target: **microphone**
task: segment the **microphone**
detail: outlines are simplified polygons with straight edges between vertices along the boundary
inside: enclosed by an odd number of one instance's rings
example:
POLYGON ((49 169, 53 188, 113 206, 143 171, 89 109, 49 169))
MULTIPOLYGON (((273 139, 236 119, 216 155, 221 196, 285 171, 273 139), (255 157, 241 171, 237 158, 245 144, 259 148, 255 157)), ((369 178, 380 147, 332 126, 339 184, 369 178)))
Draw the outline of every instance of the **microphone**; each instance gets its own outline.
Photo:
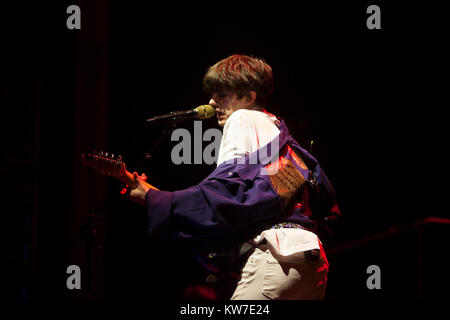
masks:
POLYGON ((160 124, 161 122, 166 123, 178 123, 188 119, 199 119, 201 120, 210 118, 215 115, 215 110, 213 106, 207 105, 202 105, 194 109, 179 111, 175 111, 168 114, 157 116, 151 117, 153 118, 146 119, 146 122, 150 124, 156 123, 160 124))

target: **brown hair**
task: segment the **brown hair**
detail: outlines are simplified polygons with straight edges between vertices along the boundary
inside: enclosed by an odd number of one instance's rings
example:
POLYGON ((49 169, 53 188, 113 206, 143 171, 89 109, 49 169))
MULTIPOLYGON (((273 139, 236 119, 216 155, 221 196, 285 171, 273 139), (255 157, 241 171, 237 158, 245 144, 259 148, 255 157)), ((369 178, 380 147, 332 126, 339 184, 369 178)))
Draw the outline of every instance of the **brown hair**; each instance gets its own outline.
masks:
POLYGON ((241 55, 235 54, 214 64, 213 66, 209 67, 203 79, 203 88, 205 92, 210 95, 223 89, 231 90, 240 99, 246 94, 251 91, 255 91, 257 95, 256 102, 259 106, 265 107, 270 101, 274 89, 273 81, 272 68, 268 65, 264 59, 254 57, 245 55, 241 55))

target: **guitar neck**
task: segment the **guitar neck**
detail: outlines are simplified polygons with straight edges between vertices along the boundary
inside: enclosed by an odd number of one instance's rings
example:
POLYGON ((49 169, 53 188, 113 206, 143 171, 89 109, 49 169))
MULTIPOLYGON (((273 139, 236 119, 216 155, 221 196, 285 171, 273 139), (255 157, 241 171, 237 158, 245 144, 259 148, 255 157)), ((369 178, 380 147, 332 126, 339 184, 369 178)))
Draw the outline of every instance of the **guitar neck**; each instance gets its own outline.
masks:
MULTIPOLYGON (((122 160, 121 156, 117 157, 117 158, 112 155, 104 154, 102 152, 98 154, 94 153, 92 154, 82 154, 82 163, 86 166, 94 168, 100 174, 113 177, 117 179, 126 185, 133 189, 137 187, 138 183, 135 179, 132 173, 127 170, 125 164, 122 160)), ((143 180, 141 180, 140 184, 143 184, 149 188, 159 190, 143 180)))
MULTIPOLYGON (((127 185, 132 188, 134 188, 136 187, 136 183, 133 174, 128 171, 129 170, 124 169, 123 171, 123 175, 122 175, 119 177, 117 177, 121 182, 127 185)), ((158 190, 159 192, 159 189, 155 187, 143 180, 140 182, 151 189, 158 190)))
POLYGON ((123 183, 129 186, 133 186, 135 184, 134 179, 134 177, 132 173, 125 169, 124 169, 119 176, 115 177, 116 178, 123 183))

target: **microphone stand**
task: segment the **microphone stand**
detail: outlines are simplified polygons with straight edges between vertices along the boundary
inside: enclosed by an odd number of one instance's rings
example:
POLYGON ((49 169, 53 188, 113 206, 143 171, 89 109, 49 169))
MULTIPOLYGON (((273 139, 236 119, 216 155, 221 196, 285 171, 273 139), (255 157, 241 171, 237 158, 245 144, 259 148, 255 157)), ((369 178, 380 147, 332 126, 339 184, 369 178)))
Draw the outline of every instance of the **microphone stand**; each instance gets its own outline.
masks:
POLYGON ((109 201, 110 195, 108 194, 105 199, 98 208, 91 212, 85 221, 81 226, 78 232, 70 239, 69 244, 69 248, 73 248, 73 247, 79 239, 84 238, 85 240, 86 262, 86 272, 82 272, 86 275, 86 288, 85 290, 89 296, 91 286, 91 282, 92 260, 91 255, 94 244, 98 250, 103 248, 102 244, 98 241, 97 234, 97 228, 102 212, 105 211, 109 201))
POLYGON ((158 139, 149 150, 151 151, 146 153, 144 158, 140 161, 140 166, 145 160, 149 161, 152 160, 152 155, 154 152, 159 146, 167 137, 171 135, 176 126, 177 126, 178 122, 172 122, 169 126, 165 127, 165 128, 158 139))
MULTIPOLYGON (((69 241, 69 248, 72 248, 79 239, 84 237, 85 241, 86 259, 86 292, 89 294, 91 287, 91 282, 92 260, 91 256, 94 245, 99 249, 103 248, 97 237, 97 228, 102 212, 104 212, 110 204, 110 199, 116 199, 109 191, 106 197, 99 207, 92 211, 92 212, 81 226, 79 230, 69 241)), ((140 161, 138 168, 142 169, 144 162, 152 160, 152 155, 154 152, 168 136, 170 136, 177 125, 181 121, 172 121, 163 131, 160 136, 150 149, 140 161)))

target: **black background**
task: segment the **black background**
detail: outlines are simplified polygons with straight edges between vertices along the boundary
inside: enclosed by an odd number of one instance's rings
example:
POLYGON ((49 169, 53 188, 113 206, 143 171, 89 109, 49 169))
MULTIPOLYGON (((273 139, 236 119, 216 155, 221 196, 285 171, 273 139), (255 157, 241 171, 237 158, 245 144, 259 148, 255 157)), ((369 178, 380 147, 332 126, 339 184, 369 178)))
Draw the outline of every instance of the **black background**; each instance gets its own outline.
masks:
MULTIPOLYGON (((250 54, 264 58, 273 68, 275 80, 274 104, 269 110, 285 119, 290 131, 305 148, 314 139, 313 152, 335 187, 343 216, 341 228, 330 248, 394 227, 407 226, 428 216, 447 216, 445 212, 435 210, 427 188, 427 172, 434 172, 426 160, 430 146, 421 133, 430 115, 419 106, 419 93, 423 88, 416 79, 422 70, 422 62, 430 61, 421 53, 431 46, 431 39, 414 19, 409 7, 376 2, 382 9, 382 30, 369 30, 366 25, 368 2, 345 4, 335 2, 250 4, 229 3, 200 5, 195 4, 91 1, 61 2, 51 4, 22 4, 4 7, 2 11, 2 150, 2 201, 5 205, 2 238, 6 245, 7 275, 5 290, 13 299, 65 299, 132 298, 177 299, 181 288, 192 280, 194 270, 182 247, 146 238, 145 210, 118 197, 120 185, 111 179, 97 176, 79 164, 79 155, 90 147, 122 153, 130 170, 145 171, 154 185, 164 190, 177 190, 196 184, 215 168, 207 165, 173 165, 169 153, 175 143, 167 141, 158 148, 150 162, 142 160, 161 134, 161 129, 146 126, 145 118, 207 103, 210 99, 202 91, 201 80, 208 66, 234 53, 250 54), (83 223, 103 203, 107 203, 96 225, 101 246, 91 245, 82 236, 71 242, 83 223), (71 264, 81 265, 83 272, 83 290, 73 292, 66 289, 66 267, 71 264), (66 28, 67 6, 77 3, 81 9, 81 31, 66 28)), ((349 286, 337 279, 352 279, 364 288, 365 268, 372 263, 387 267, 395 254, 385 253, 376 245, 353 255, 328 257, 337 266, 330 280, 329 298, 354 297, 368 290, 349 286)), ((377 294, 407 293, 416 298, 415 278, 410 282, 412 289, 402 288, 377 294)), ((203 130, 218 127, 214 118, 202 122, 203 130)), ((415 277, 417 267, 415 259, 407 272, 415 277)), ((435 187, 430 196, 438 198, 440 194, 435 187)), ((400 251, 409 252, 410 241, 400 251)), ((182 124, 191 131, 193 124, 182 124)))

